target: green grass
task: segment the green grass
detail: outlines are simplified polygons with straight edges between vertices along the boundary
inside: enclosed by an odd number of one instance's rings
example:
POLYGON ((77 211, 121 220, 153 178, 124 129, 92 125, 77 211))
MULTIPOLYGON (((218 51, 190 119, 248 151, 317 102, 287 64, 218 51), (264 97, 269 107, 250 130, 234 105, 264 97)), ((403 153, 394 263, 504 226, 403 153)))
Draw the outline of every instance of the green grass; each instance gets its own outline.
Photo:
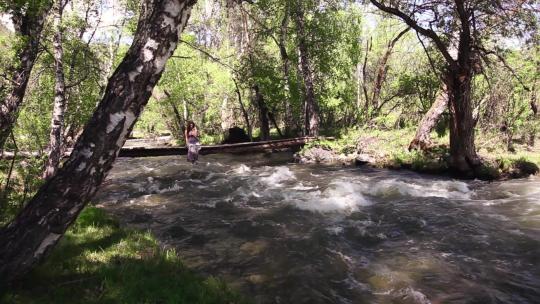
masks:
MULTIPOLYGON (((441 137, 437 136, 436 132, 432 133, 433 146, 428 152, 408 151, 408 146, 416 131, 414 128, 391 129, 353 128, 334 134, 336 140, 320 140, 311 142, 304 147, 303 151, 315 147, 321 147, 339 154, 349 155, 358 153, 370 155, 375 161, 372 165, 382 168, 405 168, 421 172, 436 173, 445 173, 448 169, 447 160, 449 156, 448 147, 449 138, 447 134, 441 137)), ((537 172, 540 165, 540 145, 538 141, 534 148, 518 142, 514 144, 515 152, 508 151, 500 134, 476 134, 476 145, 478 149, 478 153, 484 162, 483 177, 489 179, 526 176, 537 172)))
POLYGON ((103 210, 93 207, 88 207, 81 214, 75 224, 71 227, 47 261, 10 289, 0 296, 0 303, 248 303, 242 297, 227 287, 225 283, 212 277, 204 278, 195 274, 185 267, 176 253, 172 250, 162 250, 156 240, 149 232, 121 228, 117 222, 105 214, 103 210))

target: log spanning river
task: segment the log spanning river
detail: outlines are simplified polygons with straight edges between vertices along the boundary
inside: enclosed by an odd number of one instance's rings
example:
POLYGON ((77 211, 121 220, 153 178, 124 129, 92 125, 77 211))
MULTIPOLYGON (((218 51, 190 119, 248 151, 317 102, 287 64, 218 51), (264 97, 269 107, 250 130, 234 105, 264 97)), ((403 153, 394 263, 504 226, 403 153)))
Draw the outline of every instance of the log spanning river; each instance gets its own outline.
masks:
POLYGON ((489 183, 476 181, 464 182, 407 172, 333 166, 312 166, 291 164, 291 154, 280 154, 243 156, 217 155, 203 157, 200 163, 193 166, 182 157, 177 156, 118 160, 95 202, 117 216, 126 224, 151 231, 167 246, 176 248, 188 266, 200 273, 219 277, 259 303, 540 303, 540 177, 489 183))

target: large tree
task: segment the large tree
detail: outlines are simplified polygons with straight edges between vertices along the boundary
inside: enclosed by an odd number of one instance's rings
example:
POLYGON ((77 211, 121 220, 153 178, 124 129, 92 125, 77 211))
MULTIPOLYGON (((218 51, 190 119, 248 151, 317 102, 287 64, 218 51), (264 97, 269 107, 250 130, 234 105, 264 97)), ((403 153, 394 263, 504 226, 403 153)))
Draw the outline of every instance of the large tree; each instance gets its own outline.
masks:
POLYGON ((471 98, 473 76, 480 71, 480 64, 482 55, 487 54, 486 50, 495 45, 493 39, 512 36, 525 33, 536 25, 535 17, 532 12, 536 9, 534 0, 504 1, 480 0, 454 0, 412 1, 370 0, 377 8, 399 18, 418 33, 431 41, 446 62, 441 73, 441 79, 447 88, 449 113, 451 117, 450 130, 450 166, 462 174, 472 174, 480 167, 481 163, 476 153, 474 141, 474 124, 471 98))
POLYGON ((11 76, 9 89, 5 97, 0 106, 0 150, 3 146, 10 133, 17 118, 18 111, 23 100, 30 77, 31 72, 39 52, 39 47, 41 34, 46 17, 52 5, 52 0, 33 0, 11 1, 0 0, 0 10, 10 14, 16 34, 21 42, 17 52, 19 60, 14 60, 15 64, 7 70, 11 76))
POLYGON ((9 282, 25 274, 48 254, 87 203, 92 197, 110 169, 133 126, 148 100, 154 87, 160 78, 166 63, 177 47, 179 37, 188 19, 195 0, 144 0, 136 32, 131 46, 126 55, 110 79, 102 99, 78 140, 70 157, 62 167, 42 186, 31 200, 11 223, 0 230, 0 281, 9 282))
POLYGON ((310 54, 308 46, 305 16, 304 2, 300 1, 297 1, 293 10, 294 19, 297 37, 297 48, 298 46, 300 72, 303 83, 304 96, 305 100, 304 115, 304 122, 305 134, 309 136, 319 136, 319 130, 320 119, 319 114, 319 106, 316 98, 311 60, 310 54))

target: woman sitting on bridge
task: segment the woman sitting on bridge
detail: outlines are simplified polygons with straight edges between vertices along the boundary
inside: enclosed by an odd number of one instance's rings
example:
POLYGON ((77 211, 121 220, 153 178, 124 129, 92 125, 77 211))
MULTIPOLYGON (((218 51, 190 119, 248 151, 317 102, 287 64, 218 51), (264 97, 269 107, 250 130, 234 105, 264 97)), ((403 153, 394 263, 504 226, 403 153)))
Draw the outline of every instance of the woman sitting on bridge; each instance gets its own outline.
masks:
POLYGON ((197 128, 193 121, 189 121, 184 135, 185 135, 186 143, 188 149, 187 160, 191 162, 193 164, 197 162, 198 158, 198 153, 201 147, 199 141, 198 136, 199 136, 197 128))

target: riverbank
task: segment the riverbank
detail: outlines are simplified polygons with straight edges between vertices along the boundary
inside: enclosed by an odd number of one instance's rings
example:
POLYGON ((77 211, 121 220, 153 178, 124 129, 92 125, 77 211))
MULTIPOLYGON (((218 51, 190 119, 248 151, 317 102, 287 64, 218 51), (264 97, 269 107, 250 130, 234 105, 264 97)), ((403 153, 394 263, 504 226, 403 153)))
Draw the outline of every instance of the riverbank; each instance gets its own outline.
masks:
MULTIPOLYGON (((409 151, 408 146, 414 135, 415 129, 383 130, 376 130, 365 128, 348 130, 337 135, 335 140, 328 140, 324 139, 308 143, 295 157, 296 161, 302 163, 340 163, 346 165, 364 165, 377 168, 400 169, 412 170, 417 172, 441 175, 451 175, 447 163, 448 155, 448 135, 442 137, 432 134, 433 146, 427 151, 409 151)), ((539 173, 540 163, 540 144, 530 147, 518 140, 513 143, 514 152, 507 151, 505 144, 497 135, 479 134, 476 141, 477 148, 484 165, 481 174, 478 178, 486 180, 500 180, 525 177, 539 173)))
POLYGON ((157 241, 151 233, 122 227, 102 210, 94 207, 87 207, 81 214, 74 225, 68 231, 47 261, 9 290, 0 293, 0 303, 157 303, 247 303, 243 298, 227 287, 225 283, 212 277, 204 278, 195 274, 186 268, 174 250, 165 250, 160 247, 157 241))

